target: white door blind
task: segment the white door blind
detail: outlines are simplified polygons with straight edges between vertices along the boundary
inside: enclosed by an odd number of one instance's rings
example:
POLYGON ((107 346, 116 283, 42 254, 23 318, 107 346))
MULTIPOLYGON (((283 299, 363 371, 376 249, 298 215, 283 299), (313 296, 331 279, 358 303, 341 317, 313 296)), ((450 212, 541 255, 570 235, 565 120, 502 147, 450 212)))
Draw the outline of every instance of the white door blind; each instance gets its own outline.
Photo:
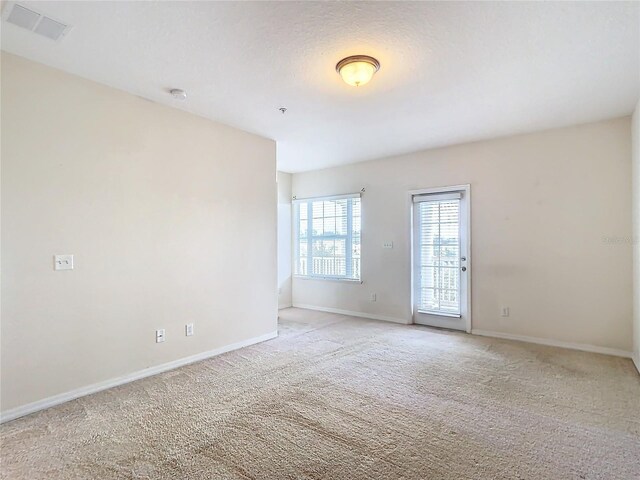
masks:
POLYGON ((428 196, 415 197, 415 206, 418 210, 418 264, 420 271, 418 278, 419 283, 417 305, 419 311, 460 315, 460 227, 459 223, 460 205, 460 195, 434 196, 430 200, 428 196))
POLYGON ((356 280, 360 280, 361 210, 361 200, 359 196, 351 195, 331 198, 299 200, 294 203, 295 247, 295 273, 300 276, 356 280))

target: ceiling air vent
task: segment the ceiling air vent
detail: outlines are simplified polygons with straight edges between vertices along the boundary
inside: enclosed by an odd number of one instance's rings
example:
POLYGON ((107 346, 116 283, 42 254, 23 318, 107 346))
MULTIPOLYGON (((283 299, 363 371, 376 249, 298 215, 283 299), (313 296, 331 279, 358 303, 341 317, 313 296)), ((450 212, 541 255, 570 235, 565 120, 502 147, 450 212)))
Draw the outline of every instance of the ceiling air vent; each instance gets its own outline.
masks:
POLYGON ((41 15, 28 9, 16 4, 12 8, 7 18, 7 21, 21 27, 31 30, 36 26, 41 17, 41 15))
POLYGON ((18 4, 7 5, 8 14, 5 15, 5 20, 8 22, 31 31, 35 33, 55 41, 59 40, 70 30, 70 26, 55 20, 18 4))

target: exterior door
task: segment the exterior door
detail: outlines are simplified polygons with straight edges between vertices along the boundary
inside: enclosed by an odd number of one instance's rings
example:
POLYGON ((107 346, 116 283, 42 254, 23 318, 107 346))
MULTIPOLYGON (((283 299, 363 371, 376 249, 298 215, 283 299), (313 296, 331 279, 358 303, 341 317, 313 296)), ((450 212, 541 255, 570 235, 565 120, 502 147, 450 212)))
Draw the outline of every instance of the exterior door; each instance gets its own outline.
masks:
POLYGON ((466 331, 471 332, 470 303, 469 212, 469 186, 446 189, 426 190, 412 195, 413 219, 413 323, 466 331))

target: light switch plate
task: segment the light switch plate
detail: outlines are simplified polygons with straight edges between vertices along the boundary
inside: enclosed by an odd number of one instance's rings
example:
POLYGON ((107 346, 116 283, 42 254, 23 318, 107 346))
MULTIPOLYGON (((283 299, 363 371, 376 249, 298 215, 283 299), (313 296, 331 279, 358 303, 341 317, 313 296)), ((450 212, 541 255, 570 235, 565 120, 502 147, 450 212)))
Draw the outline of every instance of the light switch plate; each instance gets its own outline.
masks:
POLYGON ((54 255, 54 270, 72 270, 74 267, 74 260, 73 255, 54 255))
POLYGON ((185 325, 185 335, 188 336, 193 336, 194 334, 194 324, 192 323, 185 325))
POLYGON ((156 343, 161 343, 165 341, 165 329, 160 329, 156 330, 156 343))

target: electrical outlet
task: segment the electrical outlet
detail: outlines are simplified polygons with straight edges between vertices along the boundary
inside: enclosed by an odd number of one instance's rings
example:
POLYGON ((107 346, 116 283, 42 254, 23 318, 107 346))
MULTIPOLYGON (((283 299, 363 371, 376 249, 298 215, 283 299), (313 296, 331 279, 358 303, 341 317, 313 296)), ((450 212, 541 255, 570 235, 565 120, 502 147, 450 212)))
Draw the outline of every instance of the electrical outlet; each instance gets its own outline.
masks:
POLYGON ((504 306, 502 307, 501 308, 501 316, 504 317, 509 317, 509 307, 505 306, 504 306))
POLYGON ((160 343, 165 342, 165 329, 160 329, 156 330, 156 343, 160 343))
POLYGON ((72 270, 74 267, 73 263, 74 257, 73 255, 54 255, 54 270, 72 270))
POLYGON ((185 325, 185 335, 188 336, 193 336, 194 334, 194 324, 192 323, 185 325))
POLYGON ((377 294, 375 293, 371 293, 370 297, 370 301, 372 302, 376 302, 377 300, 377 294))

